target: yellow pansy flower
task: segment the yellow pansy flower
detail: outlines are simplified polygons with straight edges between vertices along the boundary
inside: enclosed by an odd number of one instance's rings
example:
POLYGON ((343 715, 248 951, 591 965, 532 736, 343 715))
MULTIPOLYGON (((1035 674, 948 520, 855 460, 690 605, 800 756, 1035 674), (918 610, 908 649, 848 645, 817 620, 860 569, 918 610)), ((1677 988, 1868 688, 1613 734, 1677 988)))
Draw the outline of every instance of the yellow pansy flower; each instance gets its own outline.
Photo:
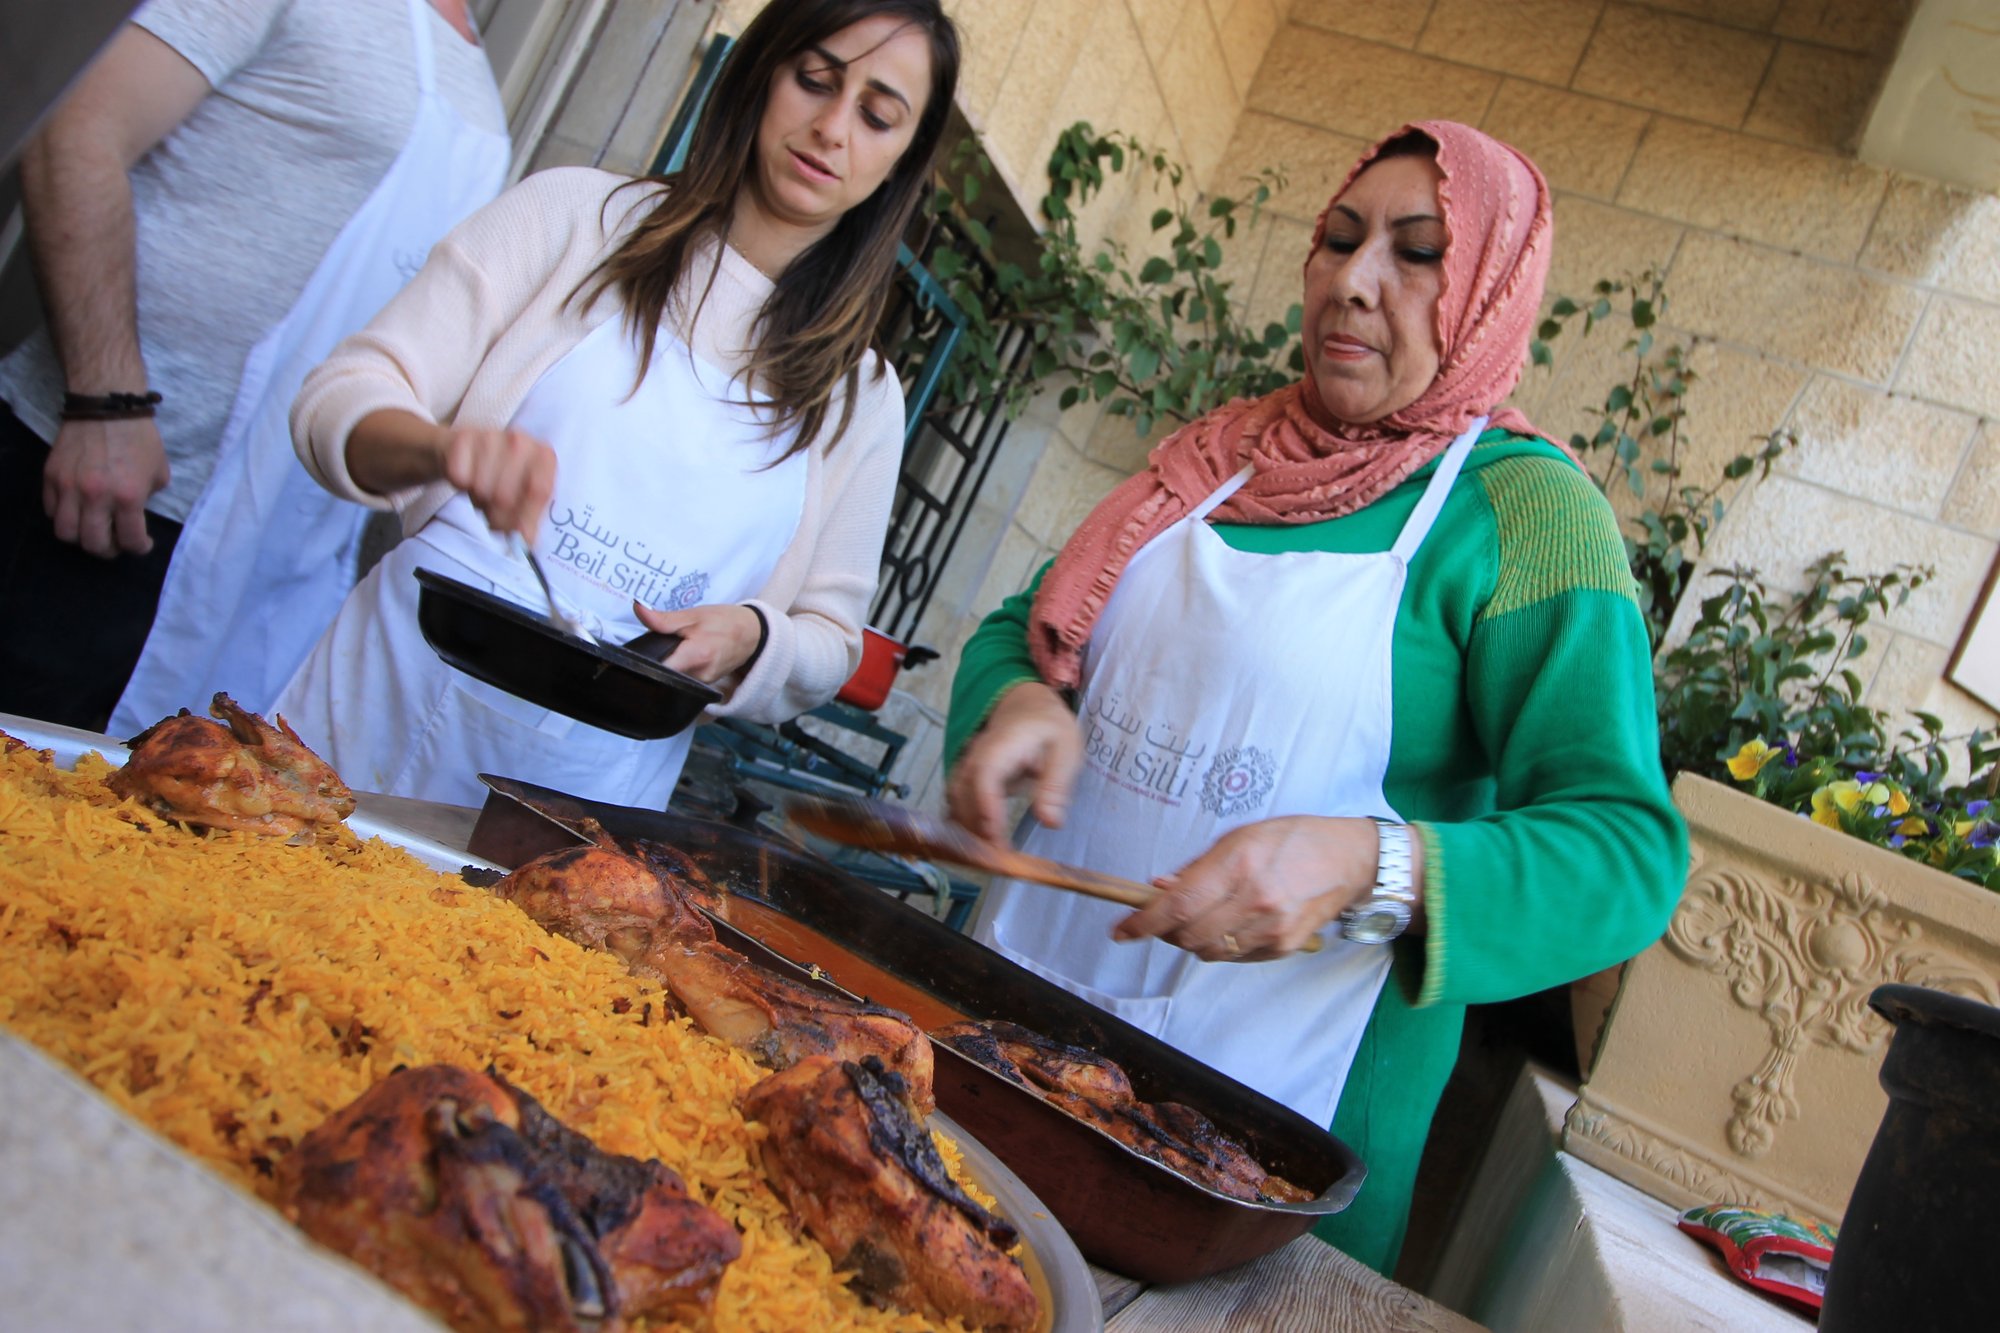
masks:
POLYGON ((1861 803, 1863 793, 1859 783, 1852 780, 1840 780, 1823 785, 1814 791, 1811 800, 1813 821, 1834 829, 1842 828, 1838 811, 1852 811, 1861 803))
MULTIPOLYGON (((1897 825, 1894 831, 1906 837, 1914 837, 1926 835, 1930 829, 1928 823, 1923 817, 1912 817, 1897 825)), ((1907 809, 1907 800, 1905 804, 1907 809)))
POLYGON ((1727 769, 1736 780, 1746 782, 1751 780, 1768 764, 1783 752, 1770 746, 1760 739, 1755 739, 1745 743, 1733 757, 1726 761, 1727 769))

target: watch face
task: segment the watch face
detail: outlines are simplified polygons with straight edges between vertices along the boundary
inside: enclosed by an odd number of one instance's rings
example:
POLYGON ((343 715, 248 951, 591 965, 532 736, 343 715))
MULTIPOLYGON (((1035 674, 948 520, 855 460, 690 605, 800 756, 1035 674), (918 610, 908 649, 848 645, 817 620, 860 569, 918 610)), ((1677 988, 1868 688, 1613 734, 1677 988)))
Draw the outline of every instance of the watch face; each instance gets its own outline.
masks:
POLYGON ((1343 934, 1347 939, 1364 944, 1386 943, 1398 937, 1408 925, 1411 913, 1406 905, 1392 901, 1377 901, 1348 911, 1343 914, 1342 923, 1343 934))

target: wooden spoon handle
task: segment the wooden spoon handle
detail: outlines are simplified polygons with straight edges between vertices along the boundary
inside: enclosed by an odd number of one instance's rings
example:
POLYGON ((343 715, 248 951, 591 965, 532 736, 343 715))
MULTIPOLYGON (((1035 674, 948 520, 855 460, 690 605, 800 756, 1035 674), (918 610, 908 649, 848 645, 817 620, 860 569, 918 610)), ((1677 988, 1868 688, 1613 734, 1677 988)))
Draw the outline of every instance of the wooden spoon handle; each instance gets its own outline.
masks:
MULTIPOLYGON (((1152 886, 1115 876, 1057 862, 1011 848, 1001 848, 998 855, 990 858, 988 868, 996 872, 1136 908, 1148 906, 1161 892, 1152 886)), ((1301 947, 1301 952, 1316 953, 1323 947, 1320 937, 1316 935, 1308 938, 1301 947)))
POLYGON ((1067 865, 1011 848, 1003 848, 991 868, 998 873, 1072 891, 1135 908, 1144 908, 1159 896, 1159 890, 1149 885, 1080 867, 1067 865))

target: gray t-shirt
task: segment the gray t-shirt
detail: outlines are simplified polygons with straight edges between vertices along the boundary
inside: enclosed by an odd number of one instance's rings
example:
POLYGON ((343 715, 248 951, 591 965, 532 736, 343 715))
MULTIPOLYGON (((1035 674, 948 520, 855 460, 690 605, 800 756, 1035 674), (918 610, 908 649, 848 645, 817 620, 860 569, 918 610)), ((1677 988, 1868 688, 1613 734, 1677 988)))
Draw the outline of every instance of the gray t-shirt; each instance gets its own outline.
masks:
MULTIPOLYGON (((133 169, 139 336, 151 386, 165 396, 157 417, 172 480, 146 507, 166 518, 183 521, 206 483, 249 351, 290 308, 347 219, 365 202, 406 142, 419 99, 409 0, 149 0, 132 18, 195 65, 215 91, 133 169)), ((503 113, 484 50, 467 42, 426 4, 440 89, 470 124, 504 131, 503 113)), ((0 363, 0 399, 46 441, 55 436, 64 384, 52 344, 43 328, 0 363)))

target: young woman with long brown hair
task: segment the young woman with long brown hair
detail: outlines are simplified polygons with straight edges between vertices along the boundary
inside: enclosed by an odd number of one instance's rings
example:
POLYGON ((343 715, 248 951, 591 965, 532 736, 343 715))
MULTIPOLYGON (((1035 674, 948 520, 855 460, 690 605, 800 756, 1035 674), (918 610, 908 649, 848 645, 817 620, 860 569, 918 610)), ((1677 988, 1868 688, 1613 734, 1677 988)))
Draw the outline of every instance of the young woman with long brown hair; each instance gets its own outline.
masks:
POLYGON ((668 665, 724 688, 717 712, 763 720, 786 719, 831 697, 855 667, 892 497, 903 426, 901 389, 870 345, 892 278, 898 240, 928 185, 958 75, 957 35, 936 0, 788 0, 768 5, 743 34, 714 91, 681 173, 637 182, 590 169, 558 169, 526 179, 441 242, 403 293, 309 377, 292 413, 295 443, 309 470, 334 493, 399 514, 406 537, 357 588, 276 706, 354 787, 471 803, 481 770, 518 772, 586 796, 660 806, 673 790, 688 738, 637 743, 549 713, 445 668, 418 635, 414 570, 424 566, 531 606, 542 594, 508 542, 517 533, 539 551, 561 605, 600 637, 620 641, 648 628, 683 636, 668 665))

